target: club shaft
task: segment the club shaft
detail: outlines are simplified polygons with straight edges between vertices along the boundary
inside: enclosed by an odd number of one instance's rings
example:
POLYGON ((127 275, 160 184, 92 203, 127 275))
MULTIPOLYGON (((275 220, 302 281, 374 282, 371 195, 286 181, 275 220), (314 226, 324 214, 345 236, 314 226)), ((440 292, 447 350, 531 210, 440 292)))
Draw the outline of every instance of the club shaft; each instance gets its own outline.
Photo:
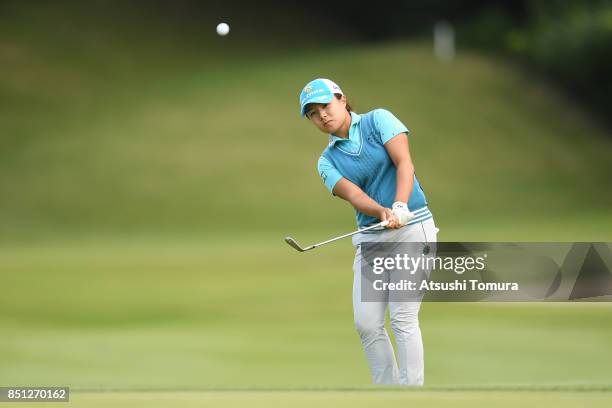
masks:
POLYGON ((351 232, 322 242, 315 244, 314 244, 309 248, 315 248, 322 245, 333 242, 337 240, 345 238, 356 234, 365 231, 370 230, 384 226, 388 224, 388 221, 383 221, 381 222, 368 227, 351 232))

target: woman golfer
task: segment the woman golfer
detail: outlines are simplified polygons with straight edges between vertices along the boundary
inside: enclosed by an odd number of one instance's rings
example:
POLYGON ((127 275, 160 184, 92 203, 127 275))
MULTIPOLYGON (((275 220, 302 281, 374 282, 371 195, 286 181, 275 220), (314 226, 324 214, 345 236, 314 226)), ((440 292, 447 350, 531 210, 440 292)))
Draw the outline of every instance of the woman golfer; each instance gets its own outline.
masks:
POLYGON ((424 368, 423 347, 418 318, 420 298, 416 301, 405 301, 363 302, 361 294, 361 242, 409 242, 426 243, 421 246, 424 254, 428 252, 427 243, 436 242, 437 231, 423 191, 416 177, 409 150, 407 128, 390 111, 378 109, 362 114, 353 113, 340 87, 329 79, 314 79, 303 88, 300 95, 301 115, 306 117, 320 131, 329 134, 329 143, 318 160, 318 171, 325 185, 333 195, 348 201, 355 208, 357 224, 361 228, 386 220, 390 222, 384 229, 360 233, 353 236, 353 244, 356 249, 354 265, 353 304, 355 325, 360 337, 371 373, 373 384, 386 384, 422 385, 424 381, 424 368), (398 364, 388 335, 384 325, 387 306, 389 307, 391 326, 395 334, 398 364))

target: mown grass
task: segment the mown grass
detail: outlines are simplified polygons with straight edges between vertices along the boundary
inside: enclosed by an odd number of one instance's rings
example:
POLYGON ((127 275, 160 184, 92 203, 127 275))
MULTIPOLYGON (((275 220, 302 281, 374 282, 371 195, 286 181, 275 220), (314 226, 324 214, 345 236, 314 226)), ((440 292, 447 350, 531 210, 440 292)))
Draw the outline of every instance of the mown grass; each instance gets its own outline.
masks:
POLYGON ((536 404, 540 406, 606 406, 610 403, 612 315, 608 304, 423 304, 421 316, 426 355, 426 388, 421 392, 369 391, 369 375, 351 318, 352 248, 346 241, 305 254, 295 253, 281 241, 288 234, 303 242, 315 242, 355 228, 351 207, 326 193, 314 165, 327 139, 298 116, 297 95, 303 83, 317 76, 332 77, 341 84, 359 113, 384 106, 408 124, 413 158, 440 231, 440 241, 609 241, 612 237, 611 138, 572 102, 544 83, 498 60, 461 51, 453 65, 438 64, 426 43, 415 42, 302 49, 258 48, 251 42, 192 36, 188 40, 159 26, 131 27, 129 18, 104 27, 104 15, 80 19, 78 36, 73 26, 53 24, 66 18, 61 12, 32 14, 6 9, 0 18, 0 164, 0 385, 69 385, 75 390, 72 403, 81 406, 309 405, 357 406, 384 401, 385 405, 459 406, 536 404), (525 393, 508 391, 513 386, 531 391, 525 393), (137 390, 178 390, 174 392, 141 392, 137 390))
POLYGON ((560 233, 571 238, 572 229, 561 227, 567 221, 578 233, 610 228, 612 138, 582 114, 579 107, 547 85, 501 61, 463 51, 452 65, 437 63, 427 43, 404 43, 286 51, 266 49, 260 56, 240 52, 240 44, 204 36, 201 43, 153 32, 146 42, 146 25, 133 37, 117 35, 127 29, 120 21, 104 32, 93 24, 80 38, 66 28, 40 36, 32 35, 32 27, 7 20, 0 48, 3 74, 0 78, 0 197, 1 236, 4 241, 68 234, 92 236, 100 234, 210 234, 232 229, 237 231, 333 228, 346 230, 354 225, 351 207, 327 194, 314 167, 327 138, 298 116, 297 94, 306 81, 321 74, 338 80, 359 113, 381 106, 391 110, 411 128, 411 148, 417 171, 440 227, 457 237, 447 226, 494 224, 508 228, 525 227, 525 238, 545 235, 530 227, 535 223, 561 223, 548 240, 560 233))
MULTIPOLYGON (((0 272, 5 290, 0 302, 2 327, 0 384, 70 384, 73 388, 106 389, 285 387, 352 387, 369 385, 369 375, 352 321, 351 300, 352 272, 347 262, 352 252, 349 243, 300 255, 279 241, 261 239, 254 242, 239 241, 117 242, 8 248, 0 252, 0 272)), ((420 316, 426 350, 427 384, 436 386, 517 384, 522 385, 558 385, 611 384, 609 346, 612 336, 612 311, 607 303, 514 304, 424 303, 420 316)))

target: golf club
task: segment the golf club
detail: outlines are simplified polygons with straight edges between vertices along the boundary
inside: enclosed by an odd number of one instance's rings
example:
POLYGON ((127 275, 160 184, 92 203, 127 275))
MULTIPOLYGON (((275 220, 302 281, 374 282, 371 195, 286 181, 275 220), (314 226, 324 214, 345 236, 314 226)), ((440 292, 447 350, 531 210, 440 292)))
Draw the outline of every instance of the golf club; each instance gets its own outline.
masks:
POLYGON ((343 238, 348 237, 361 232, 385 226, 390 222, 387 220, 381 222, 362 229, 357 230, 334 238, 318 243, 308 246, 304 248, 300 246, 296 240, 290 237, 285 237, 285 242, 295 249, 300 252, 304 252, 326 244, 343 238))

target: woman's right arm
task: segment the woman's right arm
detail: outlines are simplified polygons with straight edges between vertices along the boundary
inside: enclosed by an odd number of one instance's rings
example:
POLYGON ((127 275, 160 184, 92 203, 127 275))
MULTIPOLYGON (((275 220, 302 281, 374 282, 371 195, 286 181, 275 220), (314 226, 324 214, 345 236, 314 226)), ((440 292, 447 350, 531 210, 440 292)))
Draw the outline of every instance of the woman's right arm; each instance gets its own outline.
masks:
POLYGON ((343 177, 334 185, 333 194, 347 201, 355 208, 362 213, 378 218, 382 221, 389 220, 390 222, 386 228, 399 228, 400 226, 396 218, 393 214, 391 209, 383 207, 371 198, 358 186, 347 179, 343 177))

